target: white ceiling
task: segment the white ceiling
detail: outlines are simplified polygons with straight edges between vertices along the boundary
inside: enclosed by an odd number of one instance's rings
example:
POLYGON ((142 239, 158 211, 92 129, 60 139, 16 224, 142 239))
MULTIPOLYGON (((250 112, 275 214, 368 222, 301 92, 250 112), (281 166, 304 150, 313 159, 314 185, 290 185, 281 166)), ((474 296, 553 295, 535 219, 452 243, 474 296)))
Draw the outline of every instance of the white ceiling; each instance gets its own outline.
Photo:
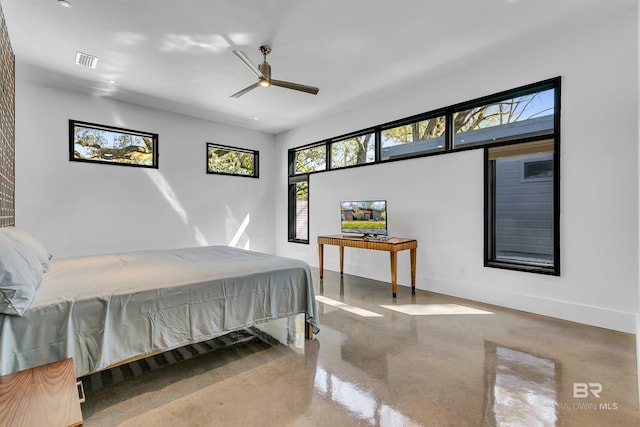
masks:
POLYGON ((15 54, 19 78, 32 79, 76 90, 275 134, 358 105, 393 91, 403 91, 423 81, 437 78, 509 49, 517 49, 580 26, 589 25, 610 15, 633 9, 636 0, 199 0, 69 0, 73 7, 68 9, 59 6, 56 0, 0 0, 15 54), (257 81, 255 76, 231 51, 241 49, 257 64, 263 59, 257 48, 263 44, 272 45, 273 52, 268 56, 273 78, 319 87, 317 96, 277 87, 258 88, 237 99, 230 95, 257 81), (76 51, 100 57, 94 71, 75 64, 76 51))

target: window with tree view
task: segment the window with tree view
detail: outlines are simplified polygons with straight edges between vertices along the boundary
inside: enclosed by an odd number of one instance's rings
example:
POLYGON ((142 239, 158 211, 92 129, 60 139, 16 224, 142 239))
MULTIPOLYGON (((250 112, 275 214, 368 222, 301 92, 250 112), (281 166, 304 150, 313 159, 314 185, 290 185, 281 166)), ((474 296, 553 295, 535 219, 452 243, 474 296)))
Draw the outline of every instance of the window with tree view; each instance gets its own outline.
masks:
POLYGON ((77 121, 69 120, 69 137, 70 160, 119 165, 146 167, 158 168, 158 138, 157 134, 77 121))
POLYGON ((325 170, 326 168, 326 145, 322 144, 303 149, 295 150, 294 159, 294 174, 299 174, 325 170))
POLYGON ((445 116, 441 116, 430 119, 417 121, 383 130, 381 132, 381 160, 386 160, 435 151, 445 150, 445 138, 446 120, 445 116))
POLYGON ((259 152, 255 150, 244 149, 222 145, 207 143, 207 173, 213 174, 234 175, 258 178, 258 166, 259 152))
POLYGON ((551 134, 554 130, 554 89, 550 89, 542 91, 505 99, 494 103, 485 104, 453 113, 454 148, 477 144, 494 143, 551 134))
POLYGON ((331 143, 331 168, 335 169, 344 167, 370 163, 375 161, 375 136, 372 132, 363 135, 355 136, 339 140, 331 143))

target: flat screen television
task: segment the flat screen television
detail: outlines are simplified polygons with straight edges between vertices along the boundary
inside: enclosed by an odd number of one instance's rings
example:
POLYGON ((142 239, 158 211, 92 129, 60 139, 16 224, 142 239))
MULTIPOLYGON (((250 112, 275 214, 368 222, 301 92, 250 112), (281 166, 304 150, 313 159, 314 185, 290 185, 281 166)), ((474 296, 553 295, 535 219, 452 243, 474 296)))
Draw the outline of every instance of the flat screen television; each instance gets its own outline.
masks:
POLYGON ((369 200, 367 201, 344 201, 340 202, 341 228, 341 233, 360 234, 364 236, 387 236, 387 205, 386 200, 369 200))

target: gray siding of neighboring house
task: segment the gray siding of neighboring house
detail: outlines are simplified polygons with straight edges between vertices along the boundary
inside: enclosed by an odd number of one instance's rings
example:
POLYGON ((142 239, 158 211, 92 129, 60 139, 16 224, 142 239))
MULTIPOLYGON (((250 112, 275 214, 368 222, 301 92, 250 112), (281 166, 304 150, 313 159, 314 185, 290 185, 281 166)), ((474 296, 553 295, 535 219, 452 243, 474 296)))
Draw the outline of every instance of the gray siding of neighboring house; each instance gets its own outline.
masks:
POLYGON ((553 256, 553 177, 529 178, 524 177, 524 167, 526 162, 552 159, 552 153, 539 155, 504 159, 496 161, 496 257, 520 257, 551 261, 553 256))

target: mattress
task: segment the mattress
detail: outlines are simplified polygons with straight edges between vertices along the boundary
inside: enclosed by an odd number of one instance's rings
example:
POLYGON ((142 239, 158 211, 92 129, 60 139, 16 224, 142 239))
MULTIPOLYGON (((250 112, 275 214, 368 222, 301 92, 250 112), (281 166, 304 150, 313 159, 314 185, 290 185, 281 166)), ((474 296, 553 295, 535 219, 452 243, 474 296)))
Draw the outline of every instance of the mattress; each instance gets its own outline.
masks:
POLYGON ((306 320, 317 334, 319 327, 314 291, 309 267, 304 261, 224 246, 209 246, 167 250, 152 250, 58 259, 50 262, 32 304, 23 316, 0 315, 0 375, 41 365, 69 357, 73 358, 77 378, 134 357, 165 351, 192 343, 202 341, 263 322, 304 312, 306 320))

